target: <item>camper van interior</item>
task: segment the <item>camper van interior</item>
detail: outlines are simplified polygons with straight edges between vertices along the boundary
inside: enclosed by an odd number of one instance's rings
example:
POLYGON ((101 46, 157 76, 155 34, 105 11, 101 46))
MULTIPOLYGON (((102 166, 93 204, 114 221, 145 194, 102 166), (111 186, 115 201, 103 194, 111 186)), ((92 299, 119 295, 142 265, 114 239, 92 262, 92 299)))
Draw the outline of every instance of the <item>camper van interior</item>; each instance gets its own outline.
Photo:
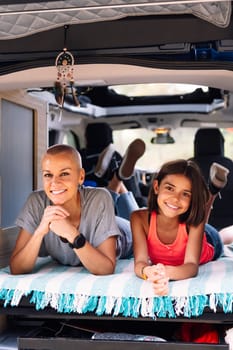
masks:
POLYGON ((9 258, 16 240, 18 229, 15 225, 16 218, 30 192, 42 188, 40 168, 41 157, 49 145, 60 143, 69 144, 80 150, 86 147, 85 136, 87 125, 106 123, 112 128, 115 148, 122 156, 131 141, 139 137, 146 143, 146 151, 136 164, 133 185, 126 182, 126 186, 133 192, 140 206, 146 206, 149 188, 154 174, 165 161, 178 158, 194 158, 199 164, 207 182, 210 163, 217 162, 229 168, 228 184, 214 204, 209 222, 219 229, 233 225, 233 22, 231 1, 186 1, 147 1, 141 0, 127 1, 57 1, 51 0, 11 1, 5 0, 0 5, 0 268, 0 349, 75 349, 112 350, 119 346, 125 349, 203 349, 232 349, 233 341, 226 338, 227 332, 233 329, 233 248, 229 245, 228 254, 219 260, 202 266, 197 277, 182 281, 170 282, 170 294, 165 297, 154 296, 148 281, 142 280, 134 275, 132 259, 118 262, 115 275, 109 276, 92 276, 82 267, 75 268, 60 266, 48 258, 38 261, 37 271, 32 274, 13 276, 9 273, 9 258))

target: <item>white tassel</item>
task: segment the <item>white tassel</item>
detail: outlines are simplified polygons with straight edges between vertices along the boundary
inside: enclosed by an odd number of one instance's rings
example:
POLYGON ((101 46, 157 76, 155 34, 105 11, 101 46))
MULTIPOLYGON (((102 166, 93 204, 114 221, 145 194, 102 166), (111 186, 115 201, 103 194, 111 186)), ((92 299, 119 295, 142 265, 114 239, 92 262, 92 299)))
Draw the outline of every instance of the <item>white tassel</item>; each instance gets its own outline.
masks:
POLYGON ((225 341, 229 346, 229 350, 233 350, 233 328, 231 328, 226 331, 226 335, 224 339, 225 339, 225 341))

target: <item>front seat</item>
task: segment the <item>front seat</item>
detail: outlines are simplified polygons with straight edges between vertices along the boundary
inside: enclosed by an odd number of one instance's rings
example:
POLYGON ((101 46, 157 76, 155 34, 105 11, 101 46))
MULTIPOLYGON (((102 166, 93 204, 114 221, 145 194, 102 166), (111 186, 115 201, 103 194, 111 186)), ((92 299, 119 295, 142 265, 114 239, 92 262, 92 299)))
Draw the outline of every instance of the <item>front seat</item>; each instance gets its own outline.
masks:
POLYGON ((194 157, 192 158, 199 166, 207 182, 209 178, 209 170, 212 163, 216 162, 220 164, 229 169, 228 182, 224 189, 222 189, 219 196, 215 199, 209 220, 209 223, 218 229, 231 225, 233 225, 233 161, 229 158, 225 157, 224 152, 224 144, 225 140, 221 132, 218 128, 202 128, 197 130, 194 140, 194 157))
MULTIPOLYGON (((86 174, 85 177, 85 184, 87 185, 91 184, 96 186, 105 187, 108 185, 108 181, 104 177, 102 178, 97 177, 94 172, 100 153, 111 143, 113 143, 113 132, 111 127, 105 122, 99 123, 89 123, 86 128, 85 133, 85 139, 86 143, 85 148, 81 149, 80 152, 82 159, 82 164, 86 174)), ((117 159, 121 160, 122 158, 120 154, 117 152, 117 159)))
MULTIPOLYGON (((113 131, 111 127, 107 123, 103 122, 91 123, 87 125, 85 133, 86 143, 86 147, 80 150, 80 155, 81 153, 83 167, 86 173, 84 185, 89 185, 102 187, 106 187, 108 185, 108 181, 105 177, 101 178, 97 177, 94 172, 100 153, 111 143, 113 143, 113 131)), ((143 195, 139 186, 138 180, 136 176, 136 170, 134 175, 129 179, 123 181, 127 189, 133 193, 136 200, 139 206, 146 206, 147 200, 143 195)), ((118 151, 115 151, 114 155, 120 164, 122 160, 122 157, 118 151)))

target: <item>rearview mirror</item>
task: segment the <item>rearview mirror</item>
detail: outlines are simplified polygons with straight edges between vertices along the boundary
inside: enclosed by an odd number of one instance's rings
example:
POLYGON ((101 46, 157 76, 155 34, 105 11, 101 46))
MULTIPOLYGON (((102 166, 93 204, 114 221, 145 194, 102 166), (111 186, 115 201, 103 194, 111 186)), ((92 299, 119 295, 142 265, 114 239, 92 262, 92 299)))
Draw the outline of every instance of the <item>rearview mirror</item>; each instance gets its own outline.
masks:
POLYGON ((170 135, 170 129, 168 128, 158 128, 153 131, 156 133, 156 136, 151 139, 151 143, 154 144, 170 144, 175 143, 175 142, 174 138, 170 135))

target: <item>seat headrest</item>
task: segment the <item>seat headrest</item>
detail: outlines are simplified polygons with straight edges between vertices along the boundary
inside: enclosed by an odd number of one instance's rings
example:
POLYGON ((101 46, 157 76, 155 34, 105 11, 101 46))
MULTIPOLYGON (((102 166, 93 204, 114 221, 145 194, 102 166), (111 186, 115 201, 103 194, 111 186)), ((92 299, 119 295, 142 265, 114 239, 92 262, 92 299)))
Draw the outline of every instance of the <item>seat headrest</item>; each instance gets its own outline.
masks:
POLYGON ((86 148, 89 149, 94 149, 102 151, 105 148, 111 143, 113 143, 113 136, 111 127, 106 123, 91 123, 87 125, 85 134, 86 140, 86 148))
POLYGON ((194 157, 203 156, 224 156, 224 142, 225 142, 224 138, 222 134, 218 128, 200 128, 202 129, 198 129, 195 135, 194 144, 194 157))

